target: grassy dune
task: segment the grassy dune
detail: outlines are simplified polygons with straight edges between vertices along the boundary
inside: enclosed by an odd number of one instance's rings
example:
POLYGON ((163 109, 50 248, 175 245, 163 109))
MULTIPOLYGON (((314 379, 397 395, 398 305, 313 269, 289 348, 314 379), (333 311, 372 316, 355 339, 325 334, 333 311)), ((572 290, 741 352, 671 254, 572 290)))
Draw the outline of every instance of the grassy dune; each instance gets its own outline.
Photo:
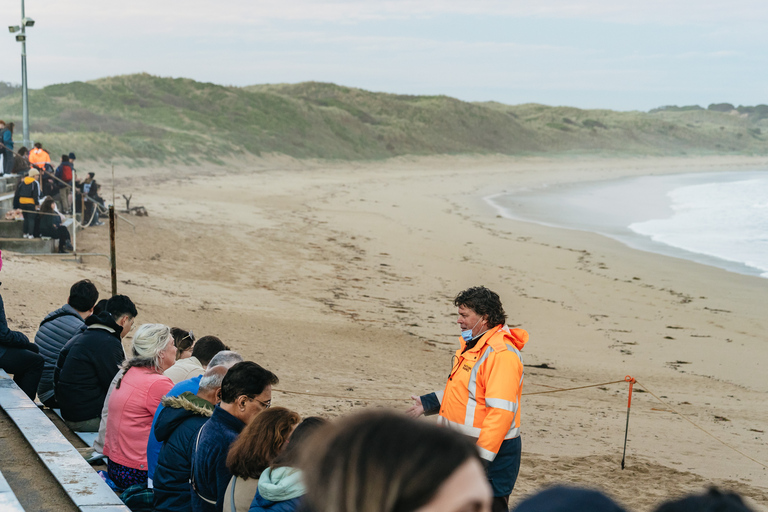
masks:
MULTIPOLYGON (((185 161, 194 164, 201 161, 220 162, 220 155, 230 156, 281 153, 300 158, 355 159, 377 159, 400 155, 459 154, 553 154, 662 155, 701 154, 768 154, 768 120, 746 110, 721 111, 673 107, 648 113, 581 109, 530 104, 513 106, 496 103, 470 103, 444 96, 413 96, 376 93, 329 84, 312 82, 292 85, 262 85, 240 88, 139 74, 54 85, 30 92, 30 103, 32 139, 42 142, 54 155, 73 150, 90 159, 185 161)), ((0 96, 0 118, 18 121, 21 117, 20 93, 10 89, 0 96)))

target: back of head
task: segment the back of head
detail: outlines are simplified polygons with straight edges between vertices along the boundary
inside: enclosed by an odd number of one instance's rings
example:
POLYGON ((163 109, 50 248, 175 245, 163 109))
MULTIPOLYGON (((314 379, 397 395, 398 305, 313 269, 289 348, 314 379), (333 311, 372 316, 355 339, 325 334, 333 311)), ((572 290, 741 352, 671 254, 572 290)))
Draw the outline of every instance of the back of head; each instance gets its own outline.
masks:
POLYGON ((61 156, 61 161, 64 162, 69 162, 69 156, 65 154, 61 156))
POLYGON ((736 493, 724 493, 716 488, 710 488, 706 494, 689 496, 685 498, 678 500, 666 502, 656 509, 656 512, 752 512, 752 510, 744 504, 743 500, 736 493))
POLYGON ((162 370, 160 362, 160 353, 167 347, 171 337, 170 327, 162 324, 143 324, 137 329, 133 338, 132 353, 133 357, 126 364, 126 369, 133 366, 144 367, 153 367, 158 371, 162 370))
POLYGON ((622 508, 605 495, 598 491, 573 487, 557 486, 541 492, 523 501, 515 508, 513 512, 625 512, 622 508))
POLYGON ((38 142, 34 144, 34 148, 38 149, 42 149, 42 143, 38 142))
POLYGON ((25 146, 21 146, 18 151, 19 156, 24 156, 28 153, 28 149, 25 146))
POLYGON ((475 446, 460 434, 433 424, 408 418, 403 415, 390 412, 369 412, 343 419, 337 424, 324 427, 310 439, 314 450, 305 450, 301 464, 307 489, 306 504, 313 512, 412 512, 430 502, 441 485, 464 463, 471 459, 479 460, 475 446))
POLYGON ((272 462, 269 466, 273 469, 281 467, 299 467, 302 455, 311 444, 307 442, 320 428, 329 424, 328 420, 320 417, 313 416, 304 419, 295 429, 290 437, 290 441, 284 449, 272 462))
POLYGON ((284 447, 293 429, 300 422, 300 417, 297 413, 281 407, 273 407, 259 414, 245 427, 231 447, 227 457, 227 465, 233 475, 243 478, 251 478, 258 479, 263 471, 267 468, 284 447))
POLYGON ((174 339, 174 344, 177 349, 177 353, 176 357, 178 360, 183 352, 190 349, 193 345, 195 341, 194 334, 190 331, 185 330, 177 327, 171 327, 171 333, 174 339))
POLYGON ((242 356, 236 352, 229 350, 222 350, 212 357, 210 361, 207 366, 209 367, 220 366, 226 367, 228 369, 240 362, 244 360, 242 356))
POLYGON ((217 336, 204 336, 197 340, 193 348, 192 356, 197 358, 202 366, 208 366, 211 360, 218 352, 229 349, 217 336))
MULTIPOLYGON (((50 196, 45 196, 45 197, 40 207, 40 211, 44 213, 53 213, 53 209, 54 201, 50 196)), ((87 311, 85 310, 77 310, 80 311, 87 311)))
POLYGON ((93 315, 97 315, 105 311, 106 311, 106 306, 108 302, 108 299, 103 299, 98 301, 94 307, 93 315))
POLYGON ((98 299, 99 294, 95 285, 89 280, 85 279, 77 282, 70 288, 68 303, 71 307, 80 312, 85 312, 91 310, 95 305, 98 299))
POLYGON ((125 315, 132 317, 136 317, 138 313, 134 304, 126 295, 115 295, 108 300, 106 305, 105 310, 111 314, 115 320, 117 320, 125 315))
POLYGON ((199 383, 199 391, 206 392, 216 390, 221 388, 223 380, 226 374, 228 369, 223 366, 211 365, 204 373, 199 383))
POLYGON ((249 361, 244 361, 236 364, 229 370, 222 383, 222 402, 227 403, 234 403, 237 397, 245 395, 252 398, 262 393, 268 385, 276 385, 279 381, 276 375, 253 362, 249 361))

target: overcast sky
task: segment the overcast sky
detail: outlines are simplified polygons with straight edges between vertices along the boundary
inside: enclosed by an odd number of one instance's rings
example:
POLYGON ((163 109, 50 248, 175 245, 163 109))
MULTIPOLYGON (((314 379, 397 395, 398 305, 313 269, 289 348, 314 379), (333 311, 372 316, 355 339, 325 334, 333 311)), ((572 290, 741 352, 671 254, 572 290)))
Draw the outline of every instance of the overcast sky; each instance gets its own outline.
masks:
MULTIPOLYGON (((140 72, 232 85, 324 81, 376 91, 411 94, 444 94, 470 101, 494 100, 511 104, 533 102, 589 108, 645 110, 662 105, 722 102, 750 105, 768 102, 768 4, 763 0, 432 0, 334 1, 292 0, 131 0, 127 2, 111 0, 26 0, 26 14, 37 22, 28 32, 28 71, 30 87, 140 72)), ((20 46, 7 31, 0 39, 0 81, 20 82, 20 46)), ((5 0, 2 15, 3 26, 19 24, 21 0, 5 0)))

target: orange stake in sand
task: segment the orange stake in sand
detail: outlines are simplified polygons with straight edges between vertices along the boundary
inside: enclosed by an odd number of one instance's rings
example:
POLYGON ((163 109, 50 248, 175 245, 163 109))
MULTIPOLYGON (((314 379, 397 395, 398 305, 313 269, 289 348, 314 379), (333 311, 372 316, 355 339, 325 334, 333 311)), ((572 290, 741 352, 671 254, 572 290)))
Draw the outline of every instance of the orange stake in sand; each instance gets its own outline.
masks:
POLYGON ((625 381, 629 383, 628 405, 627 408, 627 416, 625 433, 625 437, 623 454, 621 464, 621 469, 623 470, 625 466, 625 459, 627 442, 630 411, 632 395, 633 390, 633 386, 636 381, 635 379, 628 375, 625 377, 625 381))

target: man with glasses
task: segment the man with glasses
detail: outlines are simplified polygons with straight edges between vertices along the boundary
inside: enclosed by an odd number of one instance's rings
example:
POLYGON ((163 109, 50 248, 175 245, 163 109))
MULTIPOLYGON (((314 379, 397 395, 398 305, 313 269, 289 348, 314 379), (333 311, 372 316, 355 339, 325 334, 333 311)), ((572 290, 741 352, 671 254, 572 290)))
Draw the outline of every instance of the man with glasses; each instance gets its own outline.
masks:
POLYGON ((246 425, 256 416, 271 406, 271 398, 272 386, 279 382, 276 375, 253 362, 246 361, 234 365, 223 379, 221 390, 221 403, 216 406, 211 417, 200 430, 193 449, 191 478, 192 490, 192 512, 222 512, 224 497, 228 483, 232 476, 226 464, 229 447, 246 425))

